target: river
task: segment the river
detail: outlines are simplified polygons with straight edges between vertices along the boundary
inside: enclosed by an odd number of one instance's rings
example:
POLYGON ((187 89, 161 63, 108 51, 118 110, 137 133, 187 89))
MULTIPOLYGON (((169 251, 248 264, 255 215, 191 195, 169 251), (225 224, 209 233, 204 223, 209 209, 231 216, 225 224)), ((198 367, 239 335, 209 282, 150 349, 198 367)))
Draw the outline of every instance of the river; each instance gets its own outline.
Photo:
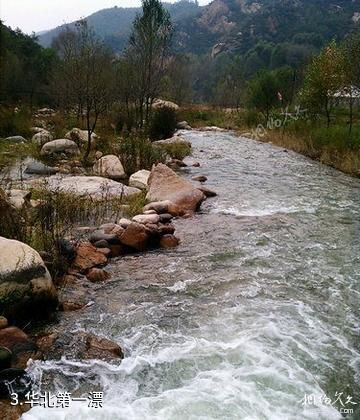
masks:
POLYGON ((86 330, 112 339, 121 344, 125 352, 125 360, 115 365, 99 362, 48 361, 34 363, 30 369, 42 391, 86 393, 96 389, 104 392, 103 408, 89 408, 82 402, 72 404, 71 409, 33 408, 24 419, 189 419, 230 419, 253 420, 305 419, 328 420, 341 418, 339 410, 349 395, 358 405, 348 402, 346 407, 355 409, 360 405, 359 301, 360 257, 360 181, 282 148, 237 137, 228 132, 189 132, 184 135, 194 144, 191 160, 200 162, 201 168, 188 167, 183 170, 184 176, 207 175, 207 187, 217 191, 218 197, 207 200, 194 218, 175 221, 181 245, 174 250, 153 252, 113 260, 108 267, 113 279, 97 288, 95 305, 79 312, 64 313, 59 326, 72 332, 86 330))

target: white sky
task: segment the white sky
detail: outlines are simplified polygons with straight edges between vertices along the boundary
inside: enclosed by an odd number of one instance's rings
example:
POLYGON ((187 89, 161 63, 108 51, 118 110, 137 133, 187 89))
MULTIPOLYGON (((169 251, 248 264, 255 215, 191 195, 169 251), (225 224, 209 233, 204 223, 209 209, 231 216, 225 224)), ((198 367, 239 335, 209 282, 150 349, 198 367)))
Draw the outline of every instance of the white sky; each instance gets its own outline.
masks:
MULTIPOLYGON (((67 23, 87 16, 99 10, 116 6, 123 7, 135 7, 141 5, 141 0, 0 0, 0 17, 6 25, 14 29, 18 27, 26 33, 37 32, 44 30, 51 29, 64 23, 67 23)), ((200 5, 209 3, 209 0, 199 0, 200 5)), ((166 0, 173 3, 176 0, 166 0)))

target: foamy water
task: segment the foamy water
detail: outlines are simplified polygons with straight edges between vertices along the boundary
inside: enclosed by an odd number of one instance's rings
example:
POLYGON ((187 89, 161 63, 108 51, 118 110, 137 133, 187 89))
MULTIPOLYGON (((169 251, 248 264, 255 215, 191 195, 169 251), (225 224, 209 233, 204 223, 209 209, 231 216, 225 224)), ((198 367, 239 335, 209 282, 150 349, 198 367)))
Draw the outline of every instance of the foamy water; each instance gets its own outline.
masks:
POLYGON ((111 264, 112 279, 97 290, 95 303, 84 311, 64 314, 58 328, 75 333, 80 329, 97 333, 121 343, 126 357, 121 363, 86 362, 68 360, 37 362, 29 367, 41 391, 67 391, 82 396, 95 389, 104 391, 103 409, 88 409, 84 403, 73 403, 68 410, 35 408, 22 417, 26 420, 33 419, 256 419, 341 419, 339 402, 334 406, 318 401, 312 405, 302 405, 304 395, 327 396, 334 400, 335 392, 342 392, 360 403, 358 334, 359 330, 360 224, 359 181, 297 155, 272 146, 238 138, 226 133, 193 133, 185 134, 194 144, 194 159, 201 163, 201 168, 185 168, 184 176, 207 175, 209 187, 217 191, 219 196, 206 202, 201 213, 190 219, 176 221, 177 232, 182 242, 178 249, 122 258, 111 264))

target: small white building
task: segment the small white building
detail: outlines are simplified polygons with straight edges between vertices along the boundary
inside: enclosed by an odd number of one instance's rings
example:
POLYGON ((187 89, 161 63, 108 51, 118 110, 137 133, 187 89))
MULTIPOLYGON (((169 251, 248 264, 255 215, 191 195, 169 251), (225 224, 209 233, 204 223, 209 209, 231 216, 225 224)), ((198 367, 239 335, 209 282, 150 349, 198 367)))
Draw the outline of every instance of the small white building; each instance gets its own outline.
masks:
POLYGON ((335 101, 335 105, 340 106, 345 106, 349 104, 350 100, 352 100, 354 106, 360 106, 360 89, 357 87, 353 85, 349 86, 347 86, 342 89, 335 92, 332 96, 335 101))

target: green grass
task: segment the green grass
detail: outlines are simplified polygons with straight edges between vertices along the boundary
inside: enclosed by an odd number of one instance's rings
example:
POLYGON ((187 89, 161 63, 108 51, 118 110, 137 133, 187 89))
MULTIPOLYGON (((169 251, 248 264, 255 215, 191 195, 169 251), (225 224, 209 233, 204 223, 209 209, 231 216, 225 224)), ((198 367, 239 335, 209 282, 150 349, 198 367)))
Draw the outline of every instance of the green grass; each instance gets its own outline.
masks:
POLYGON ((39 158, 39 153, 38 146, 30 142, 22 143, 13 143, 9 141, 3 140, 5 139, 0 139, 0 170, 5 167, 11 165, 12 162, 19 159, 23 159, 29 156, 34 156, 32 157, 39 158))

